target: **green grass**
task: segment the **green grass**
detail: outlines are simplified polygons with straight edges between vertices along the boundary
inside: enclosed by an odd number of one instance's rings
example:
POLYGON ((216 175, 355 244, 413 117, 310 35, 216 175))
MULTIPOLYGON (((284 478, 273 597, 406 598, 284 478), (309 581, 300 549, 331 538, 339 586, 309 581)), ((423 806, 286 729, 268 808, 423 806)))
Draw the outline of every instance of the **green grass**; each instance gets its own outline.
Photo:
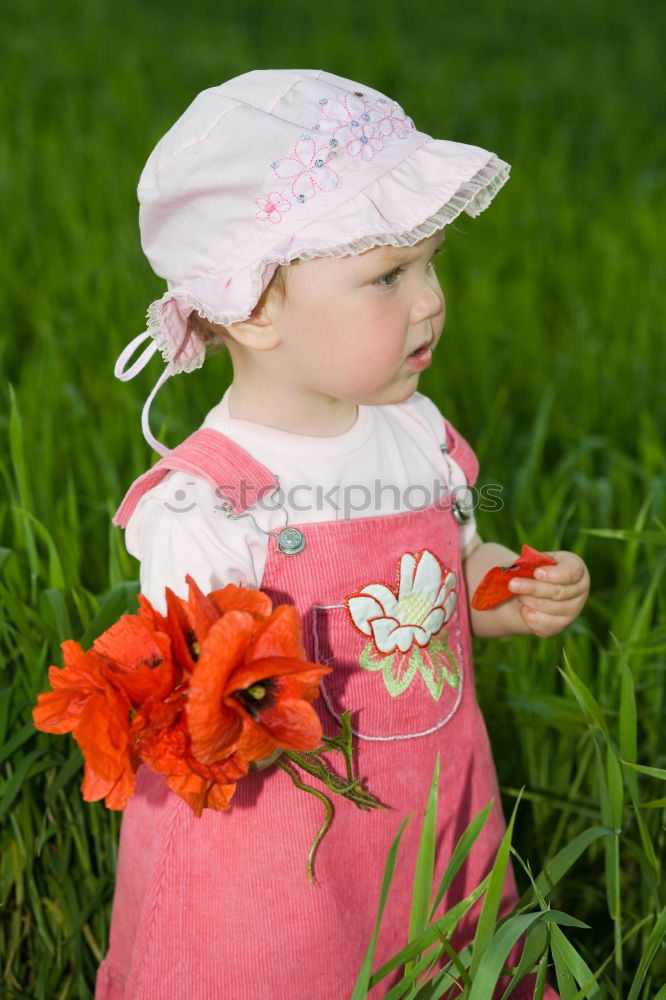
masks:
MULTIPOLYGON (((550 904, 592 928, 567 927, 549 937, 563 967, 578 968, 567 941, 597 978, 602 999, 651 1000, 666 978, 662 876, 666 795, 664 571, 665 408, 664 133, 659 116, 665 8, 652 0, 626 4, 596 0, 459 4, 338 3, 334 10, 303 2, 191 3, 9 0, 3 9, 0 198, 5 211, 0 244, 0 349, 4 370, 0 577, 2 674, 0 680, 0 951, 6 995, 48 1000, 86 997, 106 945, 118 817, 79 801, 80 763, 71 743, 32 732, 29 710, 64 637, 93 637, 132 603, 137 569, 108 520, 129 481, 152 461, 137 426, 142 401, 157 373, 153 369, 128 386, 113 381, 112 365, 122 346, 142 328, 146 305, 163 290, 139 252, 134 188, 149 149, 199 90, 245 70, 270 66, 319 66, 374 85, 398 98, 423 129, 489 147, 513 164, 512 180, 480 220, 459 219, 450 229, 440 270, 449 314, 438 362, 421 383, 479 450, 483 482, 502 484, 503 511, 478 515, 483 536, 513 545, 576 549, 589 563, 594 589, 584 617, 565 635, 548 641, 521 639, 477 645, 477 674, 508 812, 525 786, 513 831, 514 850, 537 873, 594 827, 609 827, 614 835, 591 840, 547 895, 550 904)), ((155 424, 170 444, 194 429, 228 382, 226 360, 216 355, 204 370, 172 381, 155 405, 155 424)), ((427 881, 414 912, 413 936, 427 918, 427 881)), ((577 995, 564 981, 562 997, 577 995)))

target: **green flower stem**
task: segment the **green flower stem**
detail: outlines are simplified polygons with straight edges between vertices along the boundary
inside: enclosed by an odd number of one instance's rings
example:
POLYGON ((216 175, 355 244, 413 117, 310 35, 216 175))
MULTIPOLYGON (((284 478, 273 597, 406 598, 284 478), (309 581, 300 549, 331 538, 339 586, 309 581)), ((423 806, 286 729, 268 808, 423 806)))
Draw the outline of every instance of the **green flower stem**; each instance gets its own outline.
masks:
POLYGON ((283 756, 315 778, 321 781, 329 790, 346 798, 359 808, 365 810, 384 807, 374 796, 362 787, 363 779, 354 775, 352 761, 352 736, 349 713, 345 712, 342 717, 340 734, 334 738, 325 737, 322 747, 314 751, 303 753, 285 750, 283 756), (340 753, 344 756, 346 777, 342 779, 321 755, 330 752, 340 753))
POLYGON ((330 769, 329 765, 315 754, 302 754, 289 751, 284 751, 282 756, 315 778, 321 781, 329 790, 346 798, 359 808, 365 810, 384 807, 377 799, 363 788, 360 778, 352 778, 351 782, 347 782, 330 769))
POLYGON ((308 878, 312 884, 317 884, 316 878, 314 874, 314 858, 317 850, 324 836, 331 824, 333 816, 333 805, 329 797, 322 792, 302 782, 293 768, 282 759, 276 761, 277 766, 287 773, 294 785, 301 790, 313 795, 321 800, 324 804, 326 812, 324 821, 314 838, 309 849, 306 867, 308 878))
POLYGON ((338 737, 334 738, 325 738, 324 745, 327 749, 341 752, 344 757, 348 784, 352 784, 354 780, 353 772, 352 757, 353 750, 352 743, 352 736, 350 716, 350 712, 344 712, 342 716, 340 733, 338 737))
POLYGON ((352 734, 349 713, 343 713, 340 734, 332 738, 325 737, 323 744, 319 749, 311 752, 299 752, 284 750, 275 762, 290 778, 296 787, 316 796, 324 803, 326 811, 324 822, 312 842, 308 856, 307 867, 308 879, 316 884, 314 873, 314 858, 316 851, 331 823, 334 811, 332 801, 325 792, 304 783, 295 768, 299 768, 319 781, 330 791, 342 796, 351 802, 358 808, 364 810, 385 808, 374 796, 362 787, 363 779, 354 775, 352 761, 352 734), (332 752, 342 753, 345 763, 345 774, 344 778, 333 771, 331 765, 320 755, 332 752))

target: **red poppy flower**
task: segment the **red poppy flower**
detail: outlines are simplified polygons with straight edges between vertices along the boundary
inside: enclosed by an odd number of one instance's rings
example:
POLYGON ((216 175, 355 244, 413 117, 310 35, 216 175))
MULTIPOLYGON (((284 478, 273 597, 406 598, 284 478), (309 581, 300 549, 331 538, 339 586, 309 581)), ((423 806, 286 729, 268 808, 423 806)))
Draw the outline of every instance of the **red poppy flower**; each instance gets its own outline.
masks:
POLYGON ((150 698, 164 698, 170 693, 181 678, 183 664, 173 659, 171 637, 164 631, 151 626, 150 622, 140 615, 125 615, 93 642, 93 650, 105 659, 107 675, 111 677, 113 685, 125 691, 133 706, 139 706, 150 698))
POLYGON ((181 640, 185 640, 187 654, 184 661, 190 660, 190 664, 198 658, 200 644, 205 640, 209 630, 228 611, 242 611, 249 614, 258 621, 268 618, 272 611, 272 601, 263 591, 228 585, 205 596, 193 579, 188 576, 188 598, 184 601, 167 588, 167 618, 160 616, 146 599, 141 597, 140 615, 151 621, 154 628, 164 631, 170 636, 175 651, 182 651, 181 640))
POLYGON ((195 759, 190 750, 190 739, 183 705, 179 708, 177 720, 160 728, 153 726, 143 730, 136 746, 142 762, 158 773, 163 773, 170 788, 186 800, 196 815, 200 815, 204 807, 221 810, 228 809, 236 787, 236 781, 248 773, 250 763, 233 754, 213 765, 206 765, 195 759))
POLYGON ((516 577, 530 578, 534 576, 534 570, 540 566, 556 564, 555 560, 524 544, 520 556, 515 563, 508 567, 493 567, 483 578, 477 587, 471 601, 472 608, 479 610, 488 610, 516 596, 508 589, 509 582, 516 577))
POLYGON ((322 741, 322 726, 311 704, 318 692, 320 680, 330 669, 305 661, 300 639, 300 620, 295 608, 286 605, 277 608, 267 620, 258 621, 244 611, 229 611, 209 631, 191 678, 187 704, 187 716, 193 755, 202 763, 210 763, 233 753, 249 760, 258 760, 269 756, 278 747, 294 750, 314 750, 322 741))
POLYGON ((131 748, 129 715, 130 703, 122 688, 114 686, 109 677, 109 667, 105 659, 93 651, 84 652, 75 641, 65 641, 62 645, 65 662, 65 668, 50 667, 48 676, 53 690, 39 695, 38 704, 33 710, 33 718, 37 728, 50 733, 71 733, 79 745, 86 761, 86 767, 82 791, 84 799, 91 802, 104 797, 109 808, 123 808, 134 787, 134 771, 131 748))

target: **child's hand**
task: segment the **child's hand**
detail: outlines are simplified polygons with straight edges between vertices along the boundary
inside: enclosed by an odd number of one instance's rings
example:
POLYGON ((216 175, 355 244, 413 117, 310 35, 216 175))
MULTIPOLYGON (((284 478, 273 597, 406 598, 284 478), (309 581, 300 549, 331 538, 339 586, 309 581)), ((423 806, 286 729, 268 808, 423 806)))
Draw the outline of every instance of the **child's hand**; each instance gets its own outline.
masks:
POLYGON ((529 631, 540 637, 549 637, 557 634, 567 627, 580 613, 588 596, 590 584, 589 572, 583 560, 573 553, 565 551, 544 553, 557 561, 557 565, 540 567, 535 570, 534 578, 515 578, 509 584, 509 590, 517 596, 520 614, 529 631))

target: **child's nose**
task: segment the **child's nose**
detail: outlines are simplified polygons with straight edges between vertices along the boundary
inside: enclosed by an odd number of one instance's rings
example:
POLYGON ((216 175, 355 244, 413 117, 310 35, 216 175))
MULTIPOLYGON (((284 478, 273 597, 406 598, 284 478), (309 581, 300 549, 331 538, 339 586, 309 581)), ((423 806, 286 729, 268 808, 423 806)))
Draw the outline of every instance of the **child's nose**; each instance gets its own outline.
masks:
POLYGON ((417 323, 426 320, 433 319, 441 314, 444 309, 444 301, 443 294, 438 282, 432 280, 425 282, 422 288, 421 293, 414 305, 412 316, 412 322, 417 323))

